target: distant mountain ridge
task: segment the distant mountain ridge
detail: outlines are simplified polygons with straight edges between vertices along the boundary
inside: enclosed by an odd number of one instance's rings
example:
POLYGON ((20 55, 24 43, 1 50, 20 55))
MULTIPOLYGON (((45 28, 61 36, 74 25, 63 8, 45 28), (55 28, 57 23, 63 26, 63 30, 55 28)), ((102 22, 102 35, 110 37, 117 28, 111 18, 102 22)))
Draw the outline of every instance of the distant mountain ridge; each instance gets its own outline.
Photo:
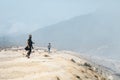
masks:
MULTIPOLYGON (((58 49, 64 49, 69 50, 76 51, 84 53, 88 53, 91 55, 96 54, 99 56, 103 55, 108 57, 115 56, 117 55, 115 54, 119 54, 120 40, 119 33, 120 35, 119 27, 120 25, 119 20, 120 22, 120 17, 118 14, 114 15, 110 13, 106 13, 106 14, 99 12, 94 12, 96 13, 86 14, 88 15, 77 16, 68 20, 64 21, 61 22, 50 26, 39 29, 36 31, 32 33, 29 33, 33 35, 33 40, 37 46, 42 46, 46 47, 49 42, 53 43, 52 44, 52 47, 54 47, 58 49)), ((11 38, 10 41, 12 44, 17 45, 26 45, 26 41, 28 37, 29 34, 25 34, 25 35, 16 36, 11 38)))
POLYGON ((89 15, 78 16, 69 20, 61 22, 57 24, 46 27, 42 29, 40 29, 32 33, 33 35, 34 40, 42 45, 47 44, 49 42, 50 42, 56 47, 60 49, 66 49, 79 51, 83 52, 96 53, 97 49, 102 47, 107 46, 107 47, 102 49, 103 52, 100 51, 99 53, 101 53, 98 55, 101 55, 105 53, 109 53, 118 52, 117 48, 119 48, 119 43, 118 43, 120 39, 118 36, 119 32, 120 34, 119 30, 120 22, 119 24, 120 18, 120 16, 108 14, 107 15, 102 13, 96 12, 98 13, 87 14, 89 15), (94 52, 90 50, 95 50, 94 52))

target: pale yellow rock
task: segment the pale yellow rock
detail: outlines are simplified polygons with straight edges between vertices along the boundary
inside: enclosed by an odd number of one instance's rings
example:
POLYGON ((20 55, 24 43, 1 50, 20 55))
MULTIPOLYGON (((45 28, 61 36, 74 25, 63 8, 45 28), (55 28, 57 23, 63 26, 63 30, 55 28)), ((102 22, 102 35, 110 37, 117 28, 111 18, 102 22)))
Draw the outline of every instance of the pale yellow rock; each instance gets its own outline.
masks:
POLYGON ((64 51, 53 51, 53 53, 47 54, 49 53, 42 51, 44 50, 34 50, 34 53, 31 54, 31 58, 29 59, 25 57, 25 53, 27 53, 23 50, 16 50, 15 47, 13 51, 13 49, 6 50, 2 50, 0 53, 0 80, 101 80, 101 76, 99 75, 95 72, 90 70, 86 70, 85 66, 81 66, 87 61, 71 54, 68 53, 70 52, 65 53, 64 51), (71 61, 72 58, 75 61, 71 61), (98 79, 96 77, 97 75, 98 79))

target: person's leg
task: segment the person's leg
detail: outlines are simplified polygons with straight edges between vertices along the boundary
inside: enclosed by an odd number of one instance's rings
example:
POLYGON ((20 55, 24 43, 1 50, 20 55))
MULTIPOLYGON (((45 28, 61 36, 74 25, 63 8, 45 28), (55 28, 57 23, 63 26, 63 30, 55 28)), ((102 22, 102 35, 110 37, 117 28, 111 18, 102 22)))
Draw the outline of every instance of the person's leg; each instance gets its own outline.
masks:
POLYGON ((27 57, 30 58, 31 51, 31 47, 27 54, 27 57))
POLYGON ((49 54, 50 52, 50 47, 48 50, 49 54))

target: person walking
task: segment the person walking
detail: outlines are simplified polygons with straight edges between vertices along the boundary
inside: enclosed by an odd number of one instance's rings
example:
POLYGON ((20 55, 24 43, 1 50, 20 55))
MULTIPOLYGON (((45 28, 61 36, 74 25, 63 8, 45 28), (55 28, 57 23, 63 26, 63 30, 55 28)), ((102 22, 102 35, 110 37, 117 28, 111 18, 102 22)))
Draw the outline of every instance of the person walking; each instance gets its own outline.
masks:
POLYGON ((51 43, 48 43, 48 53, 50 53, 51 47, 51 43))
POLYGON ((27 41, 27 47, 24 49, 28 51, 26 57, 30 58, 31 50, 32 52, 34 42, 32 40, 32 35, 29 35, 29 39, 27 41))

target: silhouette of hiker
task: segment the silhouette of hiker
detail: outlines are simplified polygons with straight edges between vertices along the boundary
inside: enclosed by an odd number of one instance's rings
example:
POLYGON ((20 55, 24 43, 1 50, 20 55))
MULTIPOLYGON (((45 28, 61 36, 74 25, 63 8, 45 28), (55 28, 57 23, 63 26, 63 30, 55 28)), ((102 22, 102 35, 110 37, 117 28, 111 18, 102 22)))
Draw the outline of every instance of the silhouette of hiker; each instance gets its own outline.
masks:
POLYGON ((50 54, 51 44, 51 43, 48 43, 48 51, 50 54))
POLYGON ((31 50, 32 52, 34 42, 32 42, 32 35, 29 35, 29 39, 27 41, 27 47, 24 49, 29 51, 28 52, 26 56, 26 57, 30 58, 31 50))

